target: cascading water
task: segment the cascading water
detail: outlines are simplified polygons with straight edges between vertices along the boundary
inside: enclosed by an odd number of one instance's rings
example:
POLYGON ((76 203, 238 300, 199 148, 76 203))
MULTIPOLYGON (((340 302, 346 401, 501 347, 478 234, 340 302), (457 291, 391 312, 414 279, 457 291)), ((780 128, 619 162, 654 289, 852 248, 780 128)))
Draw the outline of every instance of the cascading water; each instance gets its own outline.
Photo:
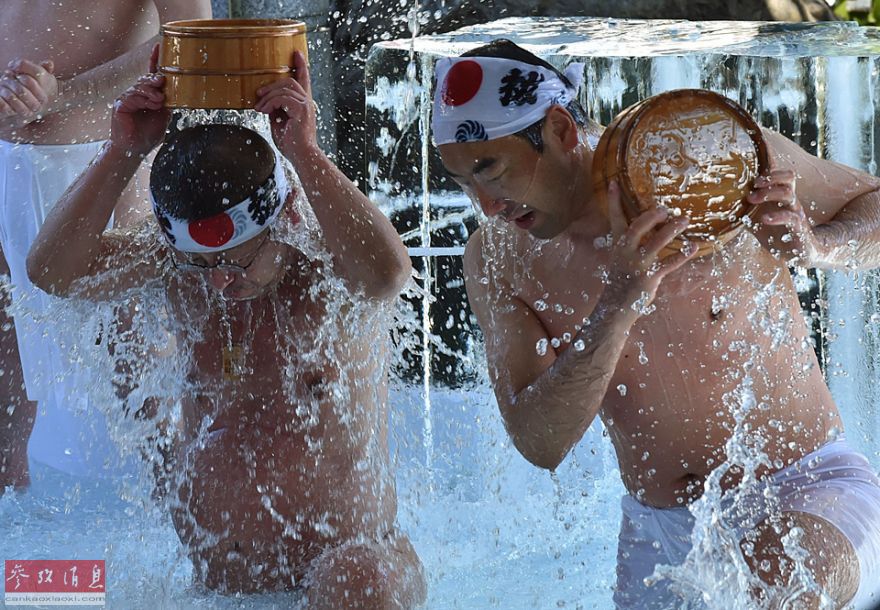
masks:
MULTIPOLYGON (((401 528, 410 535, 424 563, 430 586, 428 608, 611 608, 621 488, 615 457, 600 425, 594 425, 552 478, 528 465, 508 441, 486 378, 482 342, 464 299, 460 257, 468 233, 476 224, 469 201, 446 181, 428 139, 433 59, 460 52, 495 37, 506 36, 563 65, 570 59, 585 62, 586 83, 580 98, 594 118, 606 123, 617 112, 645 96, 681 86, 705 86, 740 100, 763 124, 780 129, 810 151, 871 170, 875 159, 876 111, 873 98, 880 47, 870 33, 849 24, 793 25, 741 23, 625 22, 601 20, 505 20, 448 35, 389 42, 374 48, 367 71, 371 195, 396 222, 414 257, 426 259, 397 312, 366 312, 343 334, 390 324, 397 354, 391 356, 390 440, 398 477, 401 528)), ((168 340, 177 329, 160 303, 163 291, 152 288, 123 298, 129 326, 117 326, 120 308, 65 302, 57 310, 80 335, 73 347, 80 360, 95 361, 89 384, 96 403, 112 420, 111 433, 128 455, 148 457, 140 481, 100 484, 38 470, 33 493, 0 498, 4 558, 96 557, 108 559, 108 598, 115 607, 291 607, 297 600, 288 594, 225 597, 190 585, 192 567, 166 512, 152 502, 153 468, 164 459, 155 427, 180 419, 179 398, 189 390, 183 372, 190 354, 168 340), (155 419, 135 416, 146 398, 162 397, 155 419), (128 393, 129 415, 120 413, 119 389, 128 393)), ((846 421, 849 439, 877 463, 878 417, 873 407, 877 346, 876 282, 872 275, 828 274, 817 289, 806 275, 800 284, 821 294, 817 329, 825 335, 826 368, 846 421)), ((731 598, 748 578, 731 538, 713 528, 697 526, 695 551, 683 568, 657 574, 685 597, 701 591, 731 598)), ((747 381, 753 372, 740 370, 741 383, 722 405, 736 418, 760 406, 747 381)), ((729 463, 753 467, 761 461, 761 446, 747 444, 739 428, 728 447, 729 463)), ((305 231, 292 231, 284 238, 319 260, 322 255, 313 217, 304 212, 305 231)), ((334 352, 343 333, 329 331, 307 346, 297 341, 286 347, 308 357, 334 352)), ((696 523, 707 524, 730 508, 719 503, 714 479, 704 500, 693 506, 696 523)), ((779 320, 752 320, 781 341, 788 340, 779 320)), ((233 117, 180 116, 181 126, 233 117)), ((277 516, 273 493, 262 493, 267 514, 277 516)), ((233 118, 268 134, 255 117, 233 118)), ((638 361, 648 367, 656 356, 640 353, 638 361)), ((186 330, 197 334, 204 322, 195 319, 186 330)), ((548 297, 534 307, 559 307, 548 297)))

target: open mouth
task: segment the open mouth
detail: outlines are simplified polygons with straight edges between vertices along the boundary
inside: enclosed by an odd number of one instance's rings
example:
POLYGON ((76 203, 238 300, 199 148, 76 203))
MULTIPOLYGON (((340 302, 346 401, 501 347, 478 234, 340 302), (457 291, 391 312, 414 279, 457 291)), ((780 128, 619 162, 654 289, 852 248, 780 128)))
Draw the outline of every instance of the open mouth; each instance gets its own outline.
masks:
POLYGON ((535 211, 530 211, 513 219, 513 222, 521 229, 527 229, 532 226, 535 220, 535 211))

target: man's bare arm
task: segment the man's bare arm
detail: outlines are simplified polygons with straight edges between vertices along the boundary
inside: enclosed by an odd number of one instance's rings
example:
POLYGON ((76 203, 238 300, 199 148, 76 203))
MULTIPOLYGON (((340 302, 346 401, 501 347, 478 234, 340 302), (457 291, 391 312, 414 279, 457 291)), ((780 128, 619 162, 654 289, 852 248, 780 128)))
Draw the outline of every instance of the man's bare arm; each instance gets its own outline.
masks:
POLYGON ((334 270, 352 290, 361 292, 370 298, 387 299, 396 297, 410 274, 411 264, 405 248, 393 226, 380 210, 330 161, 317 145, 315 110, 311 95, 308 68, 302 53, 297 52, 293 64, 294 79, 282 79, 257 91, 260 97, 255 109, 269 114, 274 139, 280 150, 294 165, 320 225, 328 249, 333 259, 334 270))
MULTIPOLYGON (((103 273, 115 265, 124 269, 126 261, 117 259, 127 251, 124 237, 104 235, 117 201, 134 175, 142 159, 136 155, 129 155, 107 142, 87 170, 72 184, 47 216, 28 255, 27 270, 31 281, 43 291, 60 296, 72 296, 77 281, 103 273)), ((120 293, 133 287, 135 282, 142 284, 156 276, 155 266, 143 262, 135 268, 128 268, 124 274, 114 274, 110 279, 113 286, 91 287, 93 294, 120 293)))
POLYGON ((116 101, 111 122, 111 136, 87 170, 72 184, 52 209, 42 226, 28 255, 27 270, 31 281, 46 292, 68 296, 79 280, 99 275, 112 268, 120 271, 107 279, 109 285, 89 288, 99 294, 118 294, 157 278, 160 272, 157 262, 144 260, 146 253, 133 254, 125 239, 104 234, 117 201, 134 175, 143 159, 161 142, 170 119, 170 112, 164 105, 164 76, 153 73, 159 57, 156 48, 150 58, 150 74, 143 76, 116 101))
POLYGON ((630 330, 639 315, 632 308, 594 311, 587 324, 573 337, 572 346, 558 356, 550 345, 550 338, 535 312, 514 295, 503 279, 494 277, 486 283, 478 234, 469 241, 465 256, 465 280, 469 301, 486 339, 486 354, 496 398, 508 432, 514 445, 527 460, 538 467, 554 470, 581 438, 599 412, 630 330))
MULTIPOLYGON (((489 369, 499 406, 514 444, 524 457, 537 466, 553 470, 581 438, 600 409, 632 326, 652 300, 662 279, 682 266, 696 254, 696 250, 673 255, 661 261, 657 257, 659 252, 688 226, 685 218, 668 220, 668 212, 657 209, 644 213, 627 226, 621 206, 618 186, 612 183, 608 193, 609 209, 614 240, 608 271, 608 282, 597 304, 584 325, 576 334, 569 348, 557 357, 551 346, 539 351, 537 345, 551 340, 535 312, 516 296, 506 279, 486 268, 481 234, 477 233, 469 240, 465 255, 465 280, 470 302, 486 338, 489 369)), ((566 270, 576 279, 578 270, 566 270)))

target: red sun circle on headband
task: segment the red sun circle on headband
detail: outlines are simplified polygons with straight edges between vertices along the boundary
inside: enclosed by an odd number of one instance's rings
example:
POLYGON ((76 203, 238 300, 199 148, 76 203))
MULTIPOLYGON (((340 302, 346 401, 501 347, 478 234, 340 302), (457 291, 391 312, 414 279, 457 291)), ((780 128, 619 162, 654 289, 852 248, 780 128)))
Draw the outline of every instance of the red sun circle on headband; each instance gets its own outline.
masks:
POLYGON ((216 248, 228 243, 233 237, 235 230, 234 224, 230 216, 224 212, 211 217, 191 222, 188 227, 188 231, 192 239, 197 243, 205 247, 216 248))
POLYGON ((443 103, 449 106, 459 106, 465 104, 475 97, 479 90, 483 79, 483 72, 481 66, 476 61, 461 61, 454 64, 447 74, 443 94, 443 103))

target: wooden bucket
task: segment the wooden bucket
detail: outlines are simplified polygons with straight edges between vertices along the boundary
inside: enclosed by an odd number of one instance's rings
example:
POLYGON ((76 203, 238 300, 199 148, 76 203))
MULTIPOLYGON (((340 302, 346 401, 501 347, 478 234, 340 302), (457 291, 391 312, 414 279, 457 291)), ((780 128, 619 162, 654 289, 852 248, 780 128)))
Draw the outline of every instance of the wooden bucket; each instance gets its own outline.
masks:
POLYGON ((688 229, 660 254, 665 256, 678 251, 688 242, 697 247, 700 256, 716 251, 743 229, 745 217, 755 215, 756 208, 744 200, 752 188, 754 179, 769 167, 767 147, 758 125, 742 107, 725 97, 709 91, 692 89, 670 91, 644 100, 628 108, 615 118, 602 135, 595 151, 592 166, 594 189, 599 205, 607 212, 607 190, 610 180, 616 180, 620 187, 624 212, 629 222, 646 210, 662 204, 674 215, 685 214, 691 220, 688 229))
POLYGON ((306 27, 303 22, 277 19, 205 19, 168 22, 161 27, 162 37, 159 70, 165 77, 166 105, 173 108, 240 109, 253 108, 256 102, 256 91, 261 87, 290 74, 294 50, 300 50, 307 58, 306 27))

